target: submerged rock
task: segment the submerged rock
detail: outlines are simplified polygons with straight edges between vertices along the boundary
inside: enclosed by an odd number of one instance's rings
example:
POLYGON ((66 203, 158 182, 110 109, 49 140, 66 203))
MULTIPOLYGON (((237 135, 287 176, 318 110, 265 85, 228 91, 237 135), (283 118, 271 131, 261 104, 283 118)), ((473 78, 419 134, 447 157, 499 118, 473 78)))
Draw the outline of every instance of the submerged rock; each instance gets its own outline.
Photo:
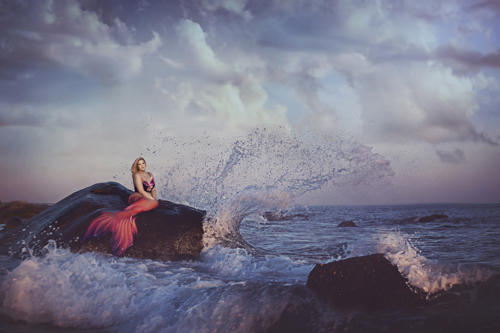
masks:
POLYGON ((266 220, 271 221, 283 221, 287 220, 296 219, 308 220, 308 215, 299 213, 292 213, 277 211, 279 212, 271 212, 267 211, 269 212, 264 212, 263 216, 266 220))
POLYGON ((358 226, 353 222, 355 221, 345 221, 341 222, 338 226, 339 227, 354 227, 358 226))
MULTIPOLYGON (((96 184, 76 192, 43 211, 26 222, 26 227, 19 231, 8 235, 5 243, 10 243, 10 252, 14 254, 21 254, 28 249, 39 255, 41 249, 53 238, 58 246, 70 248, 73 252, 84 251, 94 251, 106 253, 111 253, 110 234, 104 236, 100 238, 92 238, 82 244, 81 239, 91 221, 105 211, 119 211, 127 206, 128 197, 132 192, 117 182, 109 182, 96 184)), ((133 245, 123 255, 129 257, 165 260, 176 260, 193 259, 199 256, 202 248, 202 239, 203 233, 202 222, 206 212, 159 199, 159 205, 156 209, 138 214, 136 220, 138 232, 135 236, 133 245)))
POLYGON ((309 274, 306 285, 331 304, 340 307, 370 309, 393 309, 403 306, 417 305, 422 302, 421 291, 410 289, 407 279, 402 276, 396 267, 381 254, 375 254, 367 256, 356 257, 324 264, 317 264, 309 274))
POLYGON ((448 218, 448 216, 443 214, 434 214, 432 215, 426 216, 418 218, 417 218, 416 222, 431 222, 440 219, 444 219, 448 218))

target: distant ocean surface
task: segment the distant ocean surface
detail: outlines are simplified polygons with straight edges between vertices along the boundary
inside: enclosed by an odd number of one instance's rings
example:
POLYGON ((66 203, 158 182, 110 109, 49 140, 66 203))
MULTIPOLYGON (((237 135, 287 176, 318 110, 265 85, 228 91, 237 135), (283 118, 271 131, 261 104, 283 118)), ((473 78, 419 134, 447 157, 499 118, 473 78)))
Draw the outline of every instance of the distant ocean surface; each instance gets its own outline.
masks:
POLYGON ((301 206, 275 213, 274 218, 265 219, 261 214, 246 208, 244 215, 232 210, 226 218, 223 238, 217 233, 221 226, 207 226, 207 237, 201 257, 198 261, 168 262, 122 258, 93 253, 76 254, 64 249, 48 246, 46 256, 21 260, 6 256, 0 256, 0 332, 262 332, 285 331, 312 332, 500 332, 500 204, 471 205, 465 204, 437 204, 432 205, 382 206, 301 206), (415 309, 384 312, 344 311, 326 305, 304 286, 314 264, 382 252, 412 284, 426 291, 432 303, 415 309), (419 218, 434 214, 443 214, 449 216, 429 222, 419 222, 419 218), (339 222, 353 220, 357 227, 338 227, 339 222))

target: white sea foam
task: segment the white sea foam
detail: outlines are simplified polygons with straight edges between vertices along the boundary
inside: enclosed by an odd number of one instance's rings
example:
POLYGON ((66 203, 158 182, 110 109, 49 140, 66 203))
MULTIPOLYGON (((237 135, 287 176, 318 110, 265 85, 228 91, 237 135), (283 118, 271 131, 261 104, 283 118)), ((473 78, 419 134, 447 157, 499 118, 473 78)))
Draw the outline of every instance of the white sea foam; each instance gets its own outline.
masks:
POLYGON ((48 255, 41 258, 33 257, 22 262, 18 267, 8 274, 1 287, 2 302, 2 312, 13 318, 24 320, 33 323, 49 322, 61 327, 74 326, 84 327, 93 326, 106 326, 115 324, 125 319, 131 307, 132 293, 126 282, 126 278, 124 274, 113 269, 105 262, 92 254, 75 255, 66 250, 57 249, 51 243, 48 255))
POLYGON ((485 268, 461 266, 454 266, 441 264, 428 259, 421 254, 417 247, 412 244, 409 236, 399 232, 389 232, 377 236, 377 243, 376 248, 378 252, 384 253, 385 257, 398 267, 398 269, 403 275, 407 277, 410 284, 423 290, 427 293, 432 294, 441 291, 448 290, 456 285, 472 283, 485 280, 492 276, 493 272, 485 268))
POLYGON ((72 253, 67 249, 56 248, 52 241, 46 248, 46 254, 42 257, 32 257, 25 260, 17 267, 6 275, 0 287, 1 303, 0 312, 14 319, 34 323, 48 323, 55 326, 64 327, 94 328, 126 325, 144 315, 156 305, 161 304, 162 309, 173 311, 169 300, 179 292, 178 280, 182 274, 178 270, 159 282, 157 277, 147 271, 157 269, 137 260, 122 259, 90 253, 78 254, 72 253))
POLYGON ((301 283, 305 282, 308 274, 313 266, 302 261, 295 261, 285 256, 272 255, 256 256, 251 255, 246 249, 238 248, 233 249, 220 246, 216 246, 209 249, 204 249, 201 256, 201 264, 205 266, 211 273, 223 278, 263 281, 275 281, 301 283))
MULTIPOLYGON (((46 323, 61 327, 93 328, 106 327, 127 331, 146 332, 166 331, 199 326, 200 322, 193 326, 179 318, 211 304, 217 307, 219 302, 233 302, 237 307, 254 306, 255 300, 246 300, 246 283, 259 281, 267 283, 277 281, 283 284, 304 283, 311 266, 282 256, 254 256, 239 247, 235 249, 218 246, 204 250, 198 262, 174 262, 170 263, 114 257, 91 253, 77 254, 57 247, 51 241, 44 256, 28 258, 4 277, 0 287, 0 312, 16 320, 22 320, 33 324, 46 323)), ((217 313, 197 313, 195 317, 200 321, 210 321, 217 313)), ((225 304, 220 310, 232 312, 225 304)))

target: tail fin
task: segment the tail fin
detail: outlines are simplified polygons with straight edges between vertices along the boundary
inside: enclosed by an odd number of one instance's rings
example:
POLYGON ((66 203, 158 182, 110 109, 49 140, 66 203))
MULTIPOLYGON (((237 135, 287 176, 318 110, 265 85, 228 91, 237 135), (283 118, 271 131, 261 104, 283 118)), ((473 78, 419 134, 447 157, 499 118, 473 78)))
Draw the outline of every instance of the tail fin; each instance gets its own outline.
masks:
POLYGON ((112 230, 112 235, 111 240, 112 250, 114 255, 119 256, 129 248, 133 244, 133 240, 134 236, 137 232, 137 227, 135 221, 135 216, 126 215, 118 218, 113 225, 112 230))
POLYGON ((90 224, 82 240, 84 241, 91 237, 99 237, 112 230, 112 228, 115 218, 116 213, 104 212, 98 217, 93 220, 90 224))
POLYGON ((134 234, 137 234, 137 228, 134 216, 141 212, 151 210, 158 206, 158 201, 154 200, 132 198, 133 194, 128 202, 133 202, 122 211, 117 213, 105 212, 91 222, 82 240, 84 241, 91 237, 100 237, 108 232, 112 232, 111 241, 112 250, 114 255, 119 256, 125 252, 133 243, 134 234))

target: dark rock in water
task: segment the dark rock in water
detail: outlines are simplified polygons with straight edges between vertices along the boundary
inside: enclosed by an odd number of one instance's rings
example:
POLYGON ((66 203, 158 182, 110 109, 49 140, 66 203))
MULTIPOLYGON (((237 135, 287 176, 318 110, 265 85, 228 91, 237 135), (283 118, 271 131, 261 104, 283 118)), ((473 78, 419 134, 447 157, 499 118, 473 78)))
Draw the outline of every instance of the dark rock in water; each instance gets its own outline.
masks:
POLYGON ((0 224, 5 224, 4 231, 11 230, 17 228, 22 225, 24 221, 38 214, 46 209, 51 205, 45 204, 30 203, 22 201, 13 201, 6 203, 0 203, 0 224))
POLYGON ((341 222, 338 226, 339 227, 354 227, 358 226, 353 222, 355 221, 345 221, 341 222))
POLYGON ((434 215, 424 216, 426 217, 421 217, 416 220, 416 222, 431 222, 439 219, 443 219, 448 218, 448 216, 443 214, 432 214, 434 215))
MULTIPOLYGON (((25 247, 33 250, 35 254, 39 254, 41 249, 53 238, 58 246, 68 247, 73 251, 94 251, 106 253, 111 253, 110 234, 99 238, 91 238, 82 244, 81 240, 91 221, 105 211, 120 211, 127 206, 128 197, 132 192, 116 182, 109 182, 96 184, 74 193, 27 221, 27 226, 20 231, 9 235, 10 251, 15 254, 20 254, 25 247)), ((159 205, 156 209, 138 214, 136 220, 138 232, 135 236, 133 245, 123 255, 129 257, 165 260, 176 260, 193 259, 199 256, 202 248, 202 239, 203 233, 202 222, 206 212, 183 205, 179 205, 168 201, 159 200, 159 205)))
POLYGON ((265 212, 263 215, 264 219, 265 218, 269 221, 281 221, 290 220, 294 218, 299 218, 305 220, 309 219, 307 218, 309 217, 305 214, 297 213, 275 212, 265 212))
POLYGON ((317 264, 309 274, 307 282, 307 286, 317 293, 320 297, 326 299, 331 305, 348 308, 356 308, 376 310, 395 309, 402 306, 416 305, 422 303, 422 292, 417 290, 413 291, 408 285, 408 281, 400 273, 397 268, 381 254, 375 254, 367 256, 356 257, 324 264, 317 264))

